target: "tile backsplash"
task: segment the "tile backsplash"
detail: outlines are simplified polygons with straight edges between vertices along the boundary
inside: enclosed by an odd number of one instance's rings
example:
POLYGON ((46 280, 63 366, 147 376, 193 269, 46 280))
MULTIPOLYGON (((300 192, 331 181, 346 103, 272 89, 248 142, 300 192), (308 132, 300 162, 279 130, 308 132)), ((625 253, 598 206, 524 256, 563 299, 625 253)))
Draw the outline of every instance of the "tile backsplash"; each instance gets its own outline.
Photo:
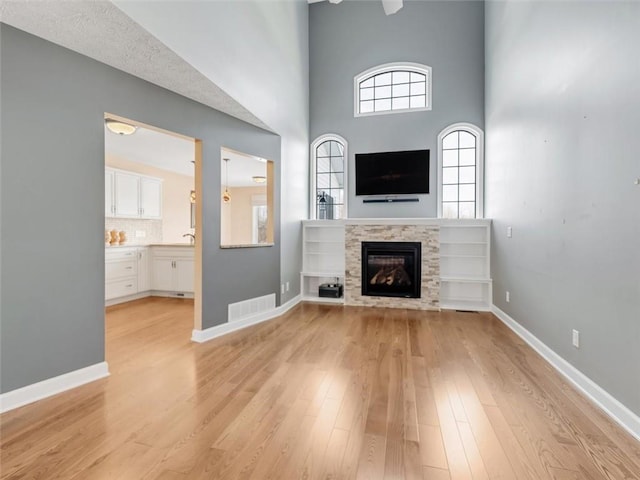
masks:
POLYGON ((162 242, 162 220, 131 219, 113 218, 105 218, 105 230, 109 230, 125 231, 127 240, 126 245, 142 245, 162 242), (144 232, 144 237, 136 237, 136 232, 144 232))

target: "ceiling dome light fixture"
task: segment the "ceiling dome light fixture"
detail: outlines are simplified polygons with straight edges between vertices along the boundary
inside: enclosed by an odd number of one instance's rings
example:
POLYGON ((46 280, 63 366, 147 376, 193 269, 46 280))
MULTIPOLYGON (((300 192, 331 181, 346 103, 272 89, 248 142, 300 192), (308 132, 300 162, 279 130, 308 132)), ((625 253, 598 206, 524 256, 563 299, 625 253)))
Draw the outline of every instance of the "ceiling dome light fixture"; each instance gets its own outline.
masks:
POLYGON ((229 191, 228 190, 228 163, 230 159, 228 158, 223 158, 223 159, 225 163, 225 188, 222 197, 223 203, 228 204, 231 200, 231 196, 229 191))
POLYGON ((105 121, 106 127, 112 132, 116 134, 124 136, 125 135, 130 135, 136 132, 137 126, 126 123, 116 120, 107 118, 105 121))
POLYGON ((254 182, 260 184, 266 183, 267 180, 265 176, 252 176, 253 183, 254 182))

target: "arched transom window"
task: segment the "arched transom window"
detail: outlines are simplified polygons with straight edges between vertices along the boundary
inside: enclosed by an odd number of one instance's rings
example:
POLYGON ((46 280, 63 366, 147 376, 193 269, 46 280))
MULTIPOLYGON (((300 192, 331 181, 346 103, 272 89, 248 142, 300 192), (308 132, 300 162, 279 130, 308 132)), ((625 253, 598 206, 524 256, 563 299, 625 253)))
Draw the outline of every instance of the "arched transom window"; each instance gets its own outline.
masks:
POLYGON ((320 137, 313 142, 311 148, 312 163, 311 168, 311 203, 312 207, 311 218, 320 219, 340 219, 346 217, 346 199, 345 195, 346 175, 346 167, 345 163, 347 144, 343 137, 333 134, 328 134, 320 137))
POLYGON ((394 63, 375 67, 366 71, 354 78, 355 116, 362 116, 410 111, 431 110, 431 67, 424 65, 412 63, 394 63))
POLYGON ((444 218, 483 218, 483 132, 474 125, 461 123, 449 126, 438 135, 438 216, 444 218))

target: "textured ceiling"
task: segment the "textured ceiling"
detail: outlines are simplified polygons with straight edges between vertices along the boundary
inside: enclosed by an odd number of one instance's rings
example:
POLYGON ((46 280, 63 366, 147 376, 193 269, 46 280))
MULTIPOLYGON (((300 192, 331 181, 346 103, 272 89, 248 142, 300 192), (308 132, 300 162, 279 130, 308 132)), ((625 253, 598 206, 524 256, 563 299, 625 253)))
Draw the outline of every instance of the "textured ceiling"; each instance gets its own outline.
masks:
POLYGON ((268 130, 273 130, 240 104, 139 25, 109 1, 11 1, 1 0, 0 5, 0 21, 60 45, 206 105, 249 123, 268 130))

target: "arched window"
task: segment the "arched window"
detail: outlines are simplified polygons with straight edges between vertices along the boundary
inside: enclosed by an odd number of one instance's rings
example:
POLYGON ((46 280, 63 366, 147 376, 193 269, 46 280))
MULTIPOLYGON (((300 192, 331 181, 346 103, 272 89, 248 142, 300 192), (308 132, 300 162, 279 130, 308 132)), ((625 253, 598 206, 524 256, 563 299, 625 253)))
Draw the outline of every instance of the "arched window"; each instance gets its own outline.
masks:
POLYGON ((335 134, 327 134, 319 137, 311 144, 311 156, 312 160, 311 171, 311 218, 320 219, 340 219, 346 217, 346 196, 345 192, 346 176, 347 143, 345 139, 335 134))
POLYGON ((409 111, 418 111, 431 110, 431 67, 415 63, 391 63, 372 68, 356 76, 354 80, 354 113, 355 117, 390 113, 397 113, 409 111))
POLYGON ((438 217, 447 218, 483 218, 483 131, 471 124, 463 123, 458 123, 445 128, 438 136, 438 217))

